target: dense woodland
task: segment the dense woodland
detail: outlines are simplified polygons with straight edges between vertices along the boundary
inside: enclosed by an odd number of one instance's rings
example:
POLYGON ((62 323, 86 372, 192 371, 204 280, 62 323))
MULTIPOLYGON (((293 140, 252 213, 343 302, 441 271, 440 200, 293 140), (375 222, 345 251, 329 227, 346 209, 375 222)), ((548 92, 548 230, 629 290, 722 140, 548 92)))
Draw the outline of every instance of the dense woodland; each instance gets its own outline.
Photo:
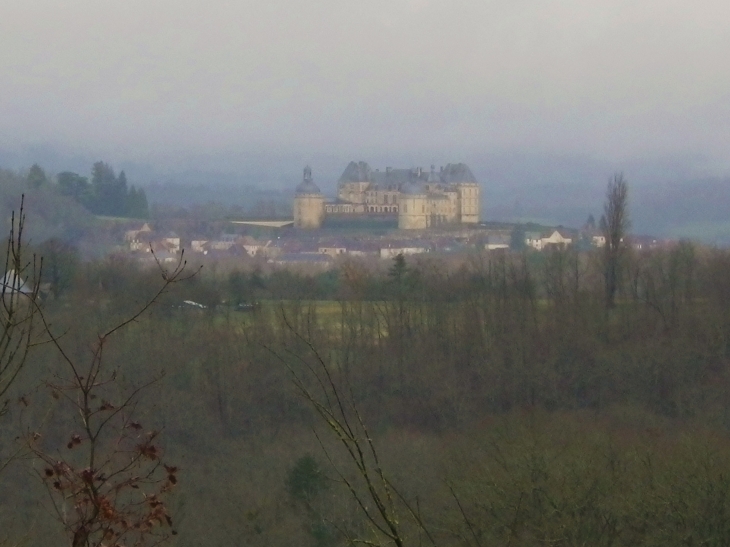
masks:
POLYGON ((0 545, 153 545, 164 539, 175 546, 396 545, 481 546, 494 545, 727 545, 730 541, 730 251, 684 243, 662 250, 633 251, 620 243, 625 223, 608 199, 602 224, 610 244, 587 252, 556 248, 545 252, 475 253, 456 265, 433 258, 397 258, 380 270, 355 260, 320 275, 197 267, 193 264, 145 268, 118 257, 82 262, 70 247, 26 245, 18 258, 17 230, 10 235, 7 267, 47 284, 34 307, 4 291, 4 332, 0 347, 0 545), (47 256, 41 275, 30 259, 31 252, 47 256), (186 299, 206 306, 182 305, 186 299))
MULTIPOLYGON (((117 175, 114 170, 109 164, 100 161, 93 164, 91 180, 76 173, 70 172, 58 173, 57 182, 61 194, 70 197, 94 214, 116 217, 145 218, 149 217, 149 209, 144 189, 129 185, 124 170, 117 175)), ((35 165, 31 169, 30 178, 34 172, 42 171, 39 166, 35 165)))
POLYGON ((0 205, 7 214, 19 203, 21 195, 26 195, 30 222, 28 227, 40 235, 39 242, 49 237, 48 232, 53 236, 69 240, 78 239, 89 226, 91 215, 145 219, 149 217, 149 209, 144 189, 129 185, 124 170, 117 175, 109 164, 100 161, 93 164, 90 178, 71 172, 62 172, 56 175, 49 175, 41 166, 34 164, 26 173, 0 169, 0 205))

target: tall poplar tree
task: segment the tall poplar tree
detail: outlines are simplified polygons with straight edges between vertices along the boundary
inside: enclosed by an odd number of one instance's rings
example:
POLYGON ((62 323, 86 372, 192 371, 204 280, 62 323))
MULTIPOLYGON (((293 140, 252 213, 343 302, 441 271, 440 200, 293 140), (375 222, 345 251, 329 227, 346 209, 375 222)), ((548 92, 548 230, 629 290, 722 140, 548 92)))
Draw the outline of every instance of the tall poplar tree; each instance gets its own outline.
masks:
POLYGON ((625 248, 624 239, 630 227, 630 222, 627 209, 628 203, 628 185, 622 173, 616 173, 608 183, 603 215, 600 222, 601 229, 605 238, 606 242, 603 248, 603 271, 605 283, 605 296, 606 308, 611 310, 615 305, 615 298, 620 284, 620 264, 625 248))

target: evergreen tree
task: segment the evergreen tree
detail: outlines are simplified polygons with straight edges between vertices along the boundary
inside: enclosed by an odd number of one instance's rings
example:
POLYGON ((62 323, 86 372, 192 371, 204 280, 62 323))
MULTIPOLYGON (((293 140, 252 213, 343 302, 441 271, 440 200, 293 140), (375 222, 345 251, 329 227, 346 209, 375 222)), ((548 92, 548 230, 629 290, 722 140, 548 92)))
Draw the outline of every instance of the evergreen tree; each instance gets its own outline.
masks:
POLYGON ((99 215, 113 215, 115 211, 115 201, 119 196, 116 190, 117 184, 117 178, 111 166, 101 161, 97 161, 92 168, 92 184, 94 195, 93 205, 91 209, 92 212, 99 215))
POLYGON ((137 189, 133 184, 129 190, 126 200, 126 208, 123 215, 132 218, 147 218, 149 214, 147 201, 145 191, 141 188, 137 189))
POLYGON ((47 177, 45 172, 38 164, 34 164, 30 169, 27 176, 27 181, 30 186, 34 188, 39 188, 47 183, 47 177))
POLYGON ((149 218, 149 206, 144 189, 140 188, 138 191, 138 200, 139 204, 138 209, 138 218, 149 218))
POLYGON ((57 177, 58 186, 61 194, 72 198, 86 208, 91 211, 95 197, 93 190, 90 184, 87 177, 83 177, 76 173, 70 172, 62 172, 57 177))
POLYGON ((115 216, 130 216, 129 203, 129 191, 125 172, 121 171, 115 182, 113 194, 114 196, 111 206, 111 210, 115 216))
POLYGON ((586 228, 592 231, 595 231, 597 226, 595 218, 593 214, 590 214, 586 222, 586 228))
POLYGON ((525 237, 526 237, 525 232, 524 226, 520 225, 516 225, 512 231, 510 235, 510 249, 514 251, 522 251, 526 248, 525 237))
POLYGON ((125 216, 131 217, 133 218, 137 217, 136 213, 138 197, 137 190, 133 184, 129 190, 126 201, 125 208, 125 216))
POLYGON ((106 186, 112 186, 116 180, 116 176, 112 167, 101 160, 93 164, 92 169, 92 185, 96 188, 100 188, 106 186))
POLYGON ((58 184, 61 193, 73 198, 94 214, 135 218, 148 218, 149 210, 146 195, 143 189, 128 185, 126 174, 122 170, 117 177, 109 164, 100 161, 93 164, 91 182, 86 178, 71 172, 64 172, 58 175, 58 184))
POLYGON ((408 268, 403 254, 399 253, 398 255, 394 257, 392 265, 387 274, 396 285, 401 285, 405 279, 408 268))

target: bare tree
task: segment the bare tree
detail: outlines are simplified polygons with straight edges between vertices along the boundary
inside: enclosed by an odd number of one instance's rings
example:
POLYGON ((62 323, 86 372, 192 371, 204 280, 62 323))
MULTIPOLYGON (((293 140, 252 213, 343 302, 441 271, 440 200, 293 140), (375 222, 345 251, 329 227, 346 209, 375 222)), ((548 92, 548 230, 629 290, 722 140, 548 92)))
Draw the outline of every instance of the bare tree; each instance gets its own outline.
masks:
POLYGON ((66 346, 61 335, 56 334, 43 313, 39 313, 46 336, 59 354, 65 370, 46 383, 55 398, 59 400, 64 416, 75 416, 67 443, 63 447, 51 446, 40 433, 31 430, 28 434, 28 445, 43 467, 36 470, 48 489, 53 511, 67 534, 71 547, 98 547, 117 545, 140 547, 158 545, 175 533, 164 499, 177 482, 177 467, 162 464, 163 453, 158 443, 159 431, 144 429, 134 416, 141 392, 160 379, 156 377, 127 388, 120 384, 121 372, 118 367, 106 367, 104 355, 111 337, 136 321, 175 284, 191 277, 184 273, 186 264, 182 255, 173 270, 166 270, 159 264, 163 281, 153 296, 139 307, 137 311, 96 336, 87 362, 80 362, 66 346))
POLYGON ((306 336, 293 326, 282 310, 282 318, 287 328, 296 340, 308 350, 305 355, 284 347, 285 355, 269 347, 265 347, 286 366, 299 393, 314 410, 343 449, 350 469, 354 470, 354 477, 338 466, 324 442, 315 431, 316 436, 340 482, 350 494, 366 522, 370 532, 370 538, 354 537, 347 529, 337 528, 350 545, 360 544, 378 547, 389 545, 404 547, 407 542, 409 528, 426 535, 431 545, 436 545, 419 512, 393 484, 384 471, 377 449, 356 404, 352 389, 346 378, 338 380, 332 369, 333 363, 327 363, 312 341, 311 324, 307 324, 306 336))
POLYGON ((5 265, 0 290, 0 415, 7 411, 7 394, 26 362, 30 350, 36 341, 38 312, 36 304, 40 287, 41 261, 37 261, 35 255, 28 259, 23 239, 25 222, 24 201, 22 197, 19 214, 12 212, 10 229, 6 244, 5 257, 5 265))
POLYGON ((630 227, 627 207, 628 203, 628 185, 622 173, 616 173, 608 183, 603 215, 600 222, 601 229, 605 238, 605 244, 603 250, 603 272, 605 283, 605 298, 606 308, 611 310, 615 305, 615 298, 620 284, 620 263, 624 253, 624 239, 630 227))

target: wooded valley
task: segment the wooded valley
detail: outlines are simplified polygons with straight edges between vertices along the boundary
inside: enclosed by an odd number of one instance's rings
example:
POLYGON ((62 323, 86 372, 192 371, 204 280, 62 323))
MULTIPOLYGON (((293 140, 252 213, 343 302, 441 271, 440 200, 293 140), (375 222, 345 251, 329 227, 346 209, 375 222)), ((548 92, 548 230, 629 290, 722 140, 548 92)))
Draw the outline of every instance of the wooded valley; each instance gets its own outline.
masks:
POLYGON ((0 420, 0 543, 14 545, 152 545, 164 539, 171 545, 440 545, 726 545, 730 539, 730 252, 682 243, 670 250, 622 251, 616 258, 616 298, 607 300, 605 251, 578 253, 560 248, 546 253, 475 254, 457 266, 434 259, 395 259, 384 272, 350 261, 335 272, 309 277, 285 270, 265 275, 255 271, 206 271, 189 264, 167 273, 112 258, 73 265, 63 290, 46 296, 36 316, 24 365, 4 395, 7 405, 0 420), (205 308, 180 307, 185 299, 205 303, 205 308), (258 303, 242 313, 236 303, 258 303), (84 424, 99 424, 99 435, 84 424))

